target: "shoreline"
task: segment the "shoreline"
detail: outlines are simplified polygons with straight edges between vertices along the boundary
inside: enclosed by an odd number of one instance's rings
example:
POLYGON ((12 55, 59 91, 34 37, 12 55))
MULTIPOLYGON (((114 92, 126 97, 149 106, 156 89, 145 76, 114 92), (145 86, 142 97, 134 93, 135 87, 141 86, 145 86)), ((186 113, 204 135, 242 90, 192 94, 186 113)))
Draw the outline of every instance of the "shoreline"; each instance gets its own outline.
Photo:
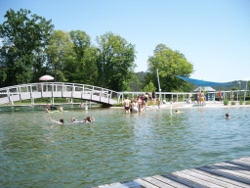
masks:
MULTIPOLYGON (((160 105, 160 109, 168 109, 172 108, 177 109, 194 108, 242 108, 240 107, 245 108, 250 107, 250 105, 242 104, 241 106, 237 101, 235 105, 227 104, 229 105, 224 105, 224 103, 222 102, 214 101, 216 102, 211 101, 207 101, 204 105, 199 106, 195 103, 177 102, 175 102, 171 104, 162 104, 160 105)), ((154 106, 148 106, 149 109, 154 108, 154 109, 158 109, 158 106, 156 105, 154 106)), ((109 108, 116 109, 122 109, 125 107, 111 107, 109 108)))

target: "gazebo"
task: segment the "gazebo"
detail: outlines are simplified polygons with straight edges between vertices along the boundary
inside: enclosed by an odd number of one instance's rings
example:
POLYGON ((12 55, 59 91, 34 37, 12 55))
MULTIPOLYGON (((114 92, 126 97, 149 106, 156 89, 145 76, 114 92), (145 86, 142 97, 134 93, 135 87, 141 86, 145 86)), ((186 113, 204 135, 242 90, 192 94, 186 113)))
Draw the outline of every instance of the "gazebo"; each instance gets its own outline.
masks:
MULTIPOLYGON (((206 86, 202 87, 201 86, 197 87, 194 91, 195 92, 199 91, 210 92, 215 92, 216 90, 209 86, 206 86)), ((214 101, 215 99, 215 93, 206 93, 206 96, 205 94, 207 101, 214 101)))

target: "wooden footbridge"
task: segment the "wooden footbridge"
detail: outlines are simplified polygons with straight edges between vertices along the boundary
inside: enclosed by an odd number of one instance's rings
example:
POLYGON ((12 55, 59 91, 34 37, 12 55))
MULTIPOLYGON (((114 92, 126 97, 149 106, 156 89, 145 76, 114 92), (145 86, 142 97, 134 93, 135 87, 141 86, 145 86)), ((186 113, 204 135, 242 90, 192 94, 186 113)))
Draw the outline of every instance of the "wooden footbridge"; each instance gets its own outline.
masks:
POLYGON ((139 178, 131 181, 113 183, 99 186, 94 188, 191 188, 189 187, 196 188, 250 188, 250 157, 244 157, 246 158, 235 159, 235 160, 217 163, 213 165, 206 166, 185 170, 175 172, 162 175, 157 175, 150 177, 139 178))
POLYGON ((74 98, 92 101, 109 105, 113 105, 119 102, 120 98, 120 93, 108 89, 90 85, 80 84, 75 83, 57 82, 42 82, 38 83, 34 83, 24 84, 0 88, 0 104, 12 104, 17 101, 27 100, 30 99, 32 104, 34 104, 34 99, 41 98, 52 98, 52 105, 54 102, 54 98, 66 98, 70 99, 74 98))

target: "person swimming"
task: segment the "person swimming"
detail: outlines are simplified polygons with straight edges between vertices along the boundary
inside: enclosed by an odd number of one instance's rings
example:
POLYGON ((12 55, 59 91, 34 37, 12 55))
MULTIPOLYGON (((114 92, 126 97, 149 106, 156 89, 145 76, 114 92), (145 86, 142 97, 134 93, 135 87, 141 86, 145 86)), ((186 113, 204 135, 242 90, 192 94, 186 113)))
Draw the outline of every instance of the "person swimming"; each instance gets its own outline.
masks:
POLYGON ((88 116, 83 120, 87 123, 89 123, 95 121, 95 118, 93 117, 88 116))
POLYGON ((181 111, 177 110, 175 110, 176 115, 177 114, 182 113, 181 111))
POLYGON ((60 121, 54 120, 50 118, 50 120, 54 123, 56 123, 62 125, 64 124, 64 119, 62 118, 58 120, 60 121))
POLYGON ((73 117, 72 116, 71 121, 73 124, 83 123, 85 121, 80 121, 73 117))

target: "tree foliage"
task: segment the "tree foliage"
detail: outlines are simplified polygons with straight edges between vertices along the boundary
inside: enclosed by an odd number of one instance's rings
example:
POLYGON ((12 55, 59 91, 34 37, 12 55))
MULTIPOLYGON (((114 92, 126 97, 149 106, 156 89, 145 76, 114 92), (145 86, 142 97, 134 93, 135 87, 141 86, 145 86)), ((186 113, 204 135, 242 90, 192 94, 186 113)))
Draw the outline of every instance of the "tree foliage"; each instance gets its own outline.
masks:
POLYGON ((143 91, 148 92, 152 92, 156 90, 156 88, 151 80, 143 89, 143 91))
POLYGON ((31 14, 30 10, 21 9, 16 12, 14 10, 10 9, 4 16, 7 20, 0 24, 0 36, 3 40, 3 45, 0 52, 1 70, 0 76, 1 82, 1 86, 12 85, 20 83, 25 83, 33 81, 35 73, 40 66, 38 61, 36 64, 35 60, 38 60, 48 43, 48 39, 52 30, 54 26, 51 24, 51 20, 48 21, 44 18, 35 14, 31 14))
POLYGON ((111 89, 117 91, 137 91, 142 90, 150 92, 154 90, 158 84, 156 74, 158 68, 162 91, 187 91, 191 85, 173 76, 176 75, 189 76, 193 71, 193 65, 187 61, 184 55, 177 51, 174 51, 162 44, 157 45, 154 51, 154 55, 148 58, 148 72, 145 77, 144 71, 138 74, 134 73, 136 53, 134 45, 130 43, 120 36, 109 32, 96 38, 97 46, 93 45, 90 37, 86 32, 78 30, 74 30, 67 32, 60 30, 53 30, 54 27, 50 20, 46 20, 42 17, 32 13, 28 10, 21 9, 16 12, 11 9, 5 13, 6 20, 0 26, 0 38, 3 44, 0 49, 0 87, 8 86, 25 83, 37 82, 40 76, 47 74, 54 76, 55 81, 63 81, 95 85, 111 89))
POLYGON ((73 43, 73 48, 75 55, 76 53, 75 60, 74 69, 75 75, 69 79, 77 82, 89 84, 93 85, 96 84, 97 76, 98 78, 98 73, 97 64, 99 57, 98 49, 92 45, 91 46, 91 41, 89 35, 88 35, 83 31, 78 30, 76 31, 72 31, 70 32, 71 40, 73 43))
POLYGON ((100 56, 100 61, 98 62, 99 72, 100 72, 99 77, 100 85, 104 87, 111 88, 117 91, 124 91, 128 90, 130 83, 134 73, 133 70, 135 66, 134 62, 135 56, 135 48, 132 44, 127 42, 124 38, 109 32, 97 38, 97 42, 99 46, 100 56))
POLYGON ((71 41, 69 33, 65 32, 61 30, 55 30, 51 35, 49 42, 49 45, 46 51, 47 57, 46 68, 47 66, 46 72, 47 70, 46 74, 50 74, 50 75, 54 76, 56 81, 70 81, 70 76, 66 73, 72 71, 72 75, 74 73, 75 61, 74 57, 76 56, 73 50, 73 45, 71 41))
POLYGON ((158 86, 157 75, 156 77, 157 68, 158 70, 161 89, 163 91, 182 91, 187 90, 190 86, 190 84, 186 83, 179 79, 174 76, 176 75, 189 76, 193 71, 193 65, 187 61, 187 60, 183 54, 177 51, 174 51, 163 44, 158 44, 160 45, 157 45, 154 51, 154 55, 148 58, 148 74, 146 78, 148 82, 152 81, 154 84, 158 86))

